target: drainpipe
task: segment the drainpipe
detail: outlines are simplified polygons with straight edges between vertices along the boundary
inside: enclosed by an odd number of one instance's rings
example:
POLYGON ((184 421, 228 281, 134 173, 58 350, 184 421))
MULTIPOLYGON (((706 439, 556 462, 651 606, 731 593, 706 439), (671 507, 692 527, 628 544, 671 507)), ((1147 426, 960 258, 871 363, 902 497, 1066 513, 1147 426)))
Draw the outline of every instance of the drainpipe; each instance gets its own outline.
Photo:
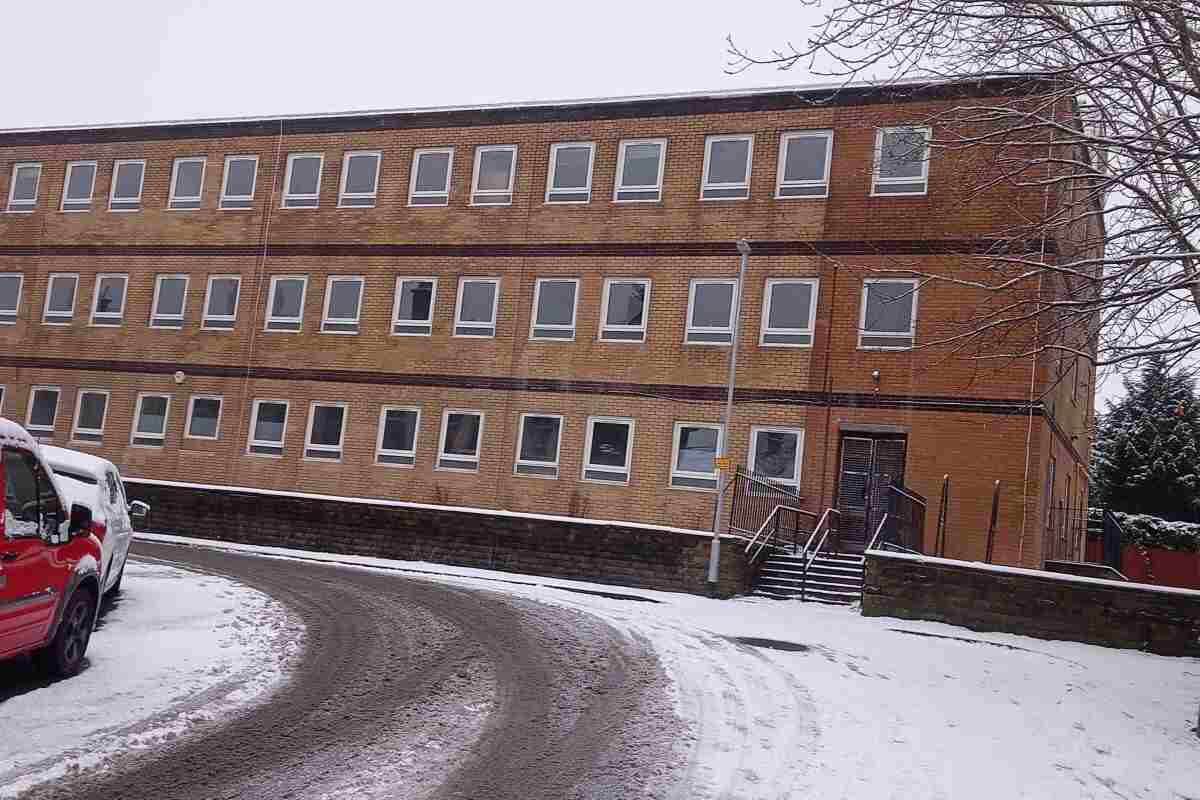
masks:
POLYGON ((735 243, 740 256, 740 264, 733 313, 726 393, 726 401, 717 460, 717 495, 707 579, 707 586, 710 596, 718 596, 720 548, 720 531, 722 523, 725 491, 723 479, 725 470, 720 466, 726 457, 731 430, 740 326, 741 300, 751 248, 746 240, 740 239, 735 243))

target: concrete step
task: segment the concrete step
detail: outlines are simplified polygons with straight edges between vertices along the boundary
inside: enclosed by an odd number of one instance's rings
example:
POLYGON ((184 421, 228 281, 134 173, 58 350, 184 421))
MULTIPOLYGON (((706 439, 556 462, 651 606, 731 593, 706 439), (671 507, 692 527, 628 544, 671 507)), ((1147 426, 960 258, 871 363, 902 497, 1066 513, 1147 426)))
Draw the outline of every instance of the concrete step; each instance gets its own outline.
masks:
MULTIPOLYGON (((861 587, 864 578, 861 573, 856 575, 837 571, 826 571, 813 567, 808 574, 808 580, 824 581, 857 587, 861 587)), ((787 580, 802 581, 805 574, 800 570, 784 569, 765 567, 759 573, 759 579, 787 580)))
POLYGON ((862 566, 844 566, 839 563, 835 563, 818 561, 814 561, 810 568, 810 572, 820 571, 829 574, 841 574, 860 578, 864 575, 864 570, 862 566))

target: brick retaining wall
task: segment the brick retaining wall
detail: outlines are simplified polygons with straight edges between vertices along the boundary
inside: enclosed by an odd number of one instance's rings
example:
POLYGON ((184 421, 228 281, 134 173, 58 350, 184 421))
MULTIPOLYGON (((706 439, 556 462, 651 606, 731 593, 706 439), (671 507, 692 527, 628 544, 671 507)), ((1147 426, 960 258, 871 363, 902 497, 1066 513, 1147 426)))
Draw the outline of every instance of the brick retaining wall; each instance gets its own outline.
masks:
POLYGON ((1116 647, 1141 649, 1166 655, 1200 656, 1200 593, 1026 570, 992 568, 976 563, 870 551, 867 555, 862 612, 865 616, 882 616, 939 621, 978 630, 1001 631, 1049 639, 1069 640, 1116 647))
MULTIPOLYGON (((150 503, 152 510, 142 530, 242 543, 467 566, 661 590, 705 593, 710 537, 700 532, 674 531, 630 524, 341 498, 330 498, 232 488, 187 486, 127 480, 127 496, 150 503)), ((719 588, 723 597, 747 591, 751 575, 742 550, 733 539, 723 542, 719 588)))

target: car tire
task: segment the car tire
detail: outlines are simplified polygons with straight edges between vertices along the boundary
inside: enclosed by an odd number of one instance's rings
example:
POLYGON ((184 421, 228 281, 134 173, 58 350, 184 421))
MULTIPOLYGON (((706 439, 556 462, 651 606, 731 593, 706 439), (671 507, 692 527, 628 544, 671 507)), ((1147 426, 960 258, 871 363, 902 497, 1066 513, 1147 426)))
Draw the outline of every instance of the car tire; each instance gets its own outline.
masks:
POLYGON ((41 661, 47 671, 57 677, 68 677, 78 673, 82 666, 95 619, 95 600, 92 592, 85 588, 78 588, 68 601, 54 638, 41 654, 41 661))

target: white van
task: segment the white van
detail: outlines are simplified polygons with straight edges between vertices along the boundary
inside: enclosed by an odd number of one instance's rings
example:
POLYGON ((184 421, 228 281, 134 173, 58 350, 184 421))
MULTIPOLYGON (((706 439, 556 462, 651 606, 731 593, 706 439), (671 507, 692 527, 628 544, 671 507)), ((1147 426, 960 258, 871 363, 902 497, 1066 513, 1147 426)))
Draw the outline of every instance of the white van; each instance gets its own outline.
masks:
POLYGON ((149 510, 149 506, 141 501, 127 502, 119 472, 114 464, 99 456, 49 445, 41 445, 42 457, 54 473, 61 492, 65 495, 68 504, 77 503, 87 506, 92 512, 92 528, 102 543, 102 593, 117 592, 120 588, 125 563, 131 544, 134 520, 141 521, 149 510))

